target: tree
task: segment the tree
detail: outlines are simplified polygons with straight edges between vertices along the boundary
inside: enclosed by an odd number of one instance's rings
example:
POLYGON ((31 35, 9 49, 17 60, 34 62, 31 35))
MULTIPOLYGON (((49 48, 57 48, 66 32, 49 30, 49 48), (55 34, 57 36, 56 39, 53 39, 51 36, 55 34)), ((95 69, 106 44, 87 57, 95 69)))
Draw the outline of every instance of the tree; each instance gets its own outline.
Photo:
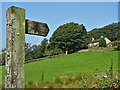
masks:
POLYGON ((41 48, 43 53, 47 50, 48 40, 49 39, 44 38, 41 43, 41 48))
POLYGON ((31 52, 33 60, 34 59, 41 58, 43 56, 43 52, 42 49, 40 45, 34 45, 31 47, 32 51, 31 52))
POLYGON ((72 53, 81 49, 82 49, 82 44, 83 44, 85 39, 84 38, 85 34, 86 36, 86 32, 87 34, 85 26, 83 24, 79 25, 78 23, 70 22, 71 23, 67 23, 58 27, 56 31, 55 31, 50 39, 50 46, 49 44, 50 49, 58 48, 62 50, 64 53, 65 51, 67 55, 67 53, 72 53))
POLYGON ((32 59, 31 48, 31 44, 29 43, 25 43, 25 60, 28 61, 26 60, 31 60, 32 59))
POLYGON ((120 30, 117 34, 117 39, 116 43, 117 45, 116 49, 119 50, 120 50, 120 30))
POLYGON ((93 37, 96 39, 99 39, 101 37, 99 36, 104 36, 111 40, 112 41, 118 40, 117 39, 117 35, 116 35, 120 29, 119 28, 118 23, 114 23, 107 25, 101 28, 95 28, 92 30, 88 32, 90 38, 93 37))
POLYGON ((99 45, 101 47, 106 47, 106 42, 104 38, 102 38, 104 37, 100 38, 99 45))

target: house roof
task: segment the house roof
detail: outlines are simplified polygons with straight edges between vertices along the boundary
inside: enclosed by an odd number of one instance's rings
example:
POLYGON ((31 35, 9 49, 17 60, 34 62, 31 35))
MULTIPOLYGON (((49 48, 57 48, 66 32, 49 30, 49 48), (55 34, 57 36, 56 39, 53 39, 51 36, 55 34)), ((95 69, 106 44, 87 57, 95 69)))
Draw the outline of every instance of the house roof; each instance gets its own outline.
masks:
MULTIPOLYGON (((92 36, 92 41, 89 43, 96 43, 100 41, 100 39, 94 40, 94 38, 92 36)), ((104 38, 107 44, 111 42, 106 36, 105 38, 104 38)), ((102 35, 101 37, 103 38, 102 35)))
POLYGON ((91 41, 90 43, 94 43, 99 42, 99 38, 98 40, 91 41))

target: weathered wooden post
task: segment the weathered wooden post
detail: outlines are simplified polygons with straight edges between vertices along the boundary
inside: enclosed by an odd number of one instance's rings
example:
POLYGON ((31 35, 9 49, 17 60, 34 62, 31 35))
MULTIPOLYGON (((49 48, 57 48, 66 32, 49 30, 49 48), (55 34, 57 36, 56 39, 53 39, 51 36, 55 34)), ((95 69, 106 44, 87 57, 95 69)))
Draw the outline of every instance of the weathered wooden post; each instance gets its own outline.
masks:
POLYGON ((6 16, 7 19, 6 24, 6 69, 5 86, 7 88, 15 88, 15 87, 19 88, 24 87, 24 68, 23 68, 25 57, 24 47, 25 41, 25 10, 21 8, 18 8, 13 6, 9 8, 6 13, 7 13, 6 16))
POLYGON ((48 24, 33 21, 26 19, 25 18, 25 9, 13 6, 9 8, 6 13, 6 20, 7 18, 6 23, 6 69, 5 84, 5 88, 24 88, 24 67, 25 53, 24 49, 25 43, 25 33, 28 34, 32 34, 36 35, 45 36, 48 34, 49 30, 48 26, 46 25, 48 24))

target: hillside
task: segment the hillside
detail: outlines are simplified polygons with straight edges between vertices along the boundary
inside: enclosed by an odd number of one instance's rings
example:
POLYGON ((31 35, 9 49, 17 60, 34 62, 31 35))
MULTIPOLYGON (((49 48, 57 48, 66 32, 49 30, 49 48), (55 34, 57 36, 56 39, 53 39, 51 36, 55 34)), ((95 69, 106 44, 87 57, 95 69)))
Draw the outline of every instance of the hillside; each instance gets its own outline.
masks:
POLYGON ((74 73, 95 73, 104 72, 110 68, 111 59, 113 59, 113 70, 116 71, 118 70, 118 51, 106 51, 92 52, 88 51, 90 52, 80 52, 72 54, 61 56, 54 58, 48 59, 41 61, 30 63, 29 64, 25 64, 25 82, 28 83, 30 81, 36 82, 37 80, 37 82, 41 80, 42 71, 44 74, 44 81, 51 81, 51 82, 53 81, 55 77, 61 77, 65 75, 65 74, 74 73))
POLYGON ((118 23, 113 23, 111 24, 110 24, 100 28, 95 28, 92 30, 88 32, 88 37, 94 37, 95 39, 99 39, 101 35, 107 37, 112 41, 118 40, 117 39, 117 34, 120 29, 119 30, 118 23))

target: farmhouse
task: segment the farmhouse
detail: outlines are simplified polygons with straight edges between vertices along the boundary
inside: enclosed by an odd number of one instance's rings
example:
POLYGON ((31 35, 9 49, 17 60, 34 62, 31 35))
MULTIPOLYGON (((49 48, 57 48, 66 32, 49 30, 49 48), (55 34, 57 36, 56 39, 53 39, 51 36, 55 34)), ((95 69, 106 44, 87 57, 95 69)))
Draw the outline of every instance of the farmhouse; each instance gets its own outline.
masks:
MULTIPOLYGON (((90 43, 88 45, 89 48, 92 48, 99 47, 99 43, 100 39, 95 40, 92 36, 92 39, 90 43)), ((106 40, 106 45, 109 46, 111 46, 111 41, 106 37, 101 36, 100 38, 104 38, 105 42, 106 40)))

